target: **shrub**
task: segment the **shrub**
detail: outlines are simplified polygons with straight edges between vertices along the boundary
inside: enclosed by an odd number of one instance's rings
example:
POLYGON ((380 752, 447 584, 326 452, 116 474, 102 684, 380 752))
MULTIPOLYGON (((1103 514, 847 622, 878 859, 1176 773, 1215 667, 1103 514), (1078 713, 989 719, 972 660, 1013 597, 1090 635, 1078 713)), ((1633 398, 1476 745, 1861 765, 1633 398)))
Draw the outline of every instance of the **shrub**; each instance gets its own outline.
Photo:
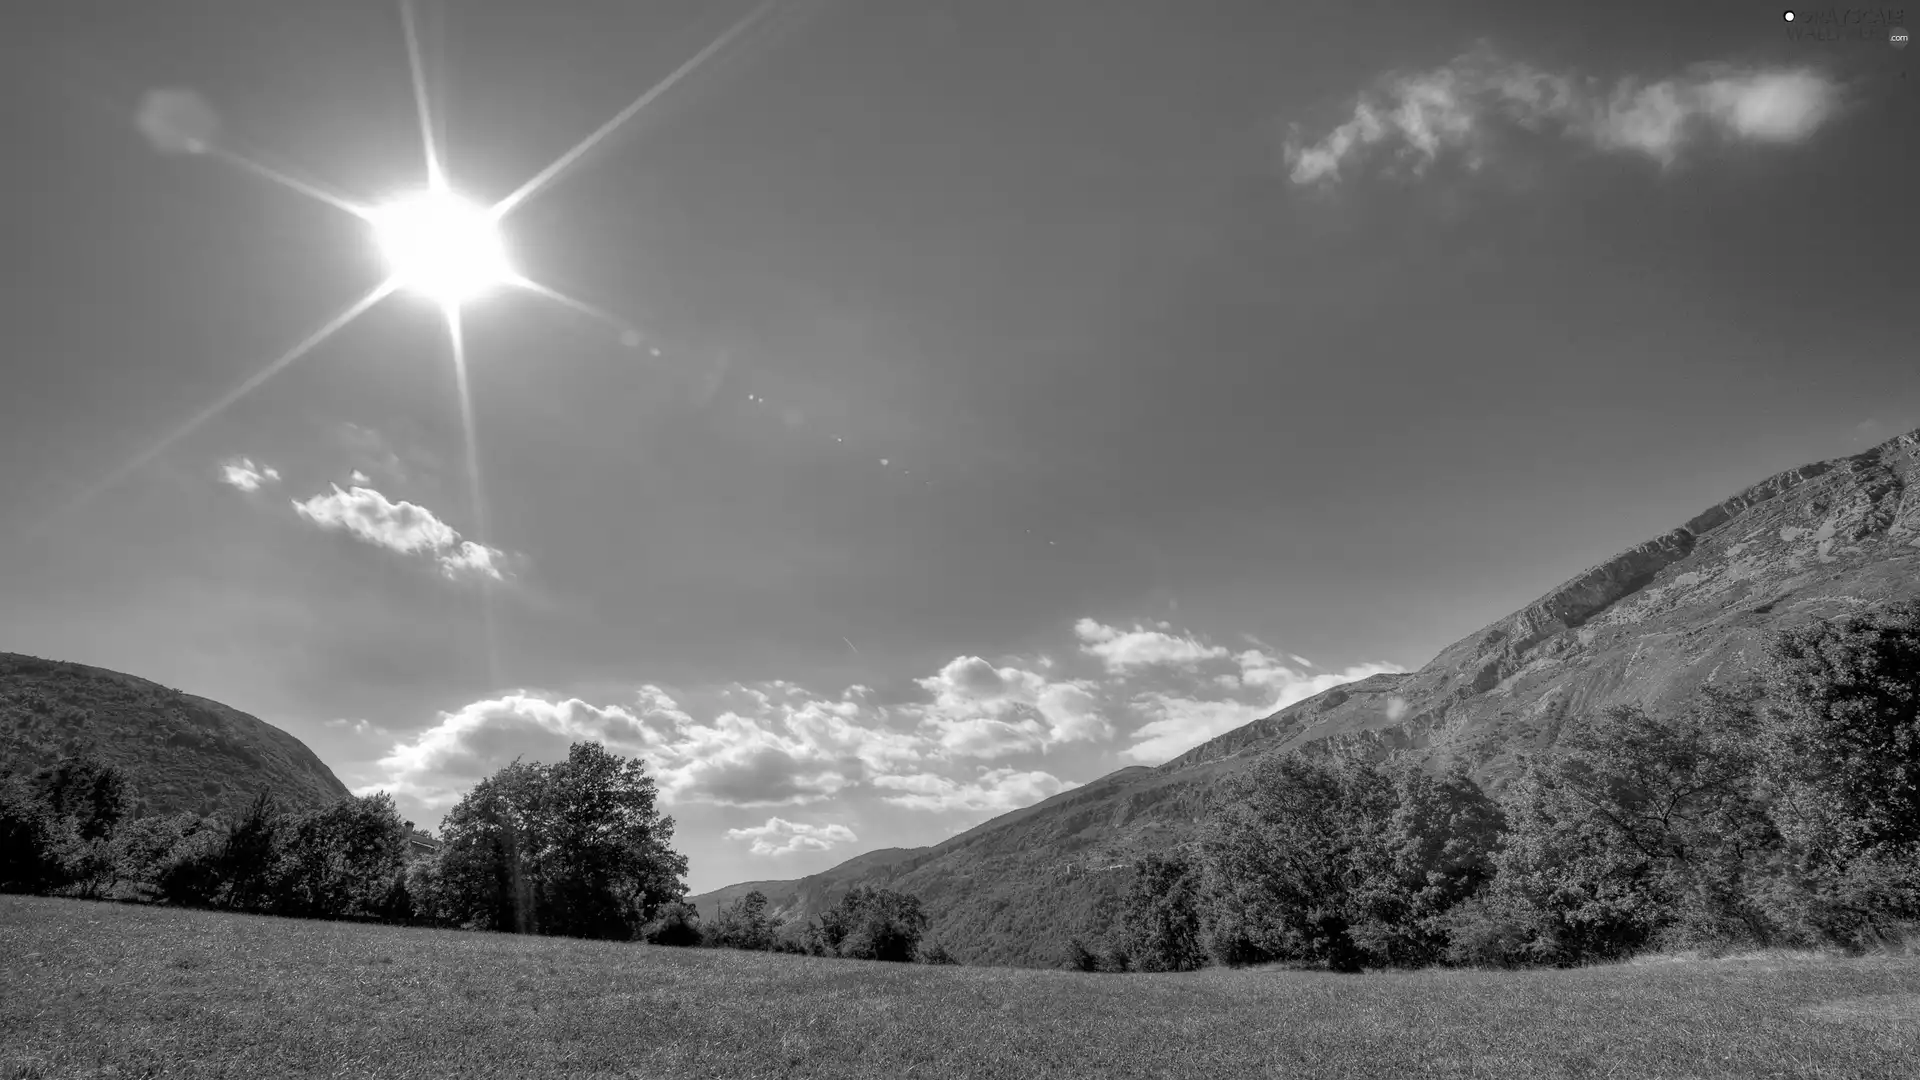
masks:
POLYGON ((862 885, 854 887, 836 906, 817 919, 815 930, 822 951, 845 958, 905 962, 912 960, 928 921, 918 898, 909 894, 862 885))
POLYGON ((1069 969, 1085 972, 1095 972, 1101 970, 1100 956, 1080 936, 1076 935, 1068 939, 1063 951, 1062 964, 1069 969))
POLYGON ((46 806, 29 787, 11 778, 0 780, 0 892, 44 892, 68 883, 67 873, 58 851, 58 835, 46 806))
POLYGON ((673 901, 662 906, 654 918, 642 927, 639 934, 640 940, 653 945, 688 947, 701 945, 703 939, 698 912, 693 905, 680 901, 673 901))

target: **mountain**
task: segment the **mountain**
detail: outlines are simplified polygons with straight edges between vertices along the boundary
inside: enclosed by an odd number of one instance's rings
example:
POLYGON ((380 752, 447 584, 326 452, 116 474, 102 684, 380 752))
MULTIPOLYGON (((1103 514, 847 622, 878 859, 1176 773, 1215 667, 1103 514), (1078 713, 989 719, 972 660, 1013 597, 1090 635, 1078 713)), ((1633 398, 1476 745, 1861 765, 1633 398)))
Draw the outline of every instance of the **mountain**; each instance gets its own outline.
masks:
POLYGON ((149 813, 167 814, 184 811, 235 817, 262 787, 270 789, 282 810, 313 810, 350 794, 336 776, 298 739, 246 713, 136 677, 103 669, 0 652, 0 772, 29 772, 83 749, 126 772, 135 797, 149 813))
POLYGON ((1731 677, 1758 656, 1767 638, 1782 628, 1920 596, 1920 432, 1912 432, 1856 455, 1787 470, 1712 506, 1679 527, 1583 572, 1519 611, 1460 640, 1415 672, 1374 677, 1340 686, 1212 739, 1157 768, 1133 767, 992 820, 937 845, 857 868, 861 857, 800 881, 757 883, 782 916, 811 915, 862 880, 918 894, 933 917, 934 932, 968 963, 1051 964, 1066 936, 1088 924, 1102 899, 1116 896, 1125 875, 1106 869, 1191 838, 1207 797, 1220 781, 1266 752, 1348 745, 1375 751, 1411 749, 1433 768, 1464 759, 1481 782, 1496 792, 1521 769, 1523 755, 1551 754, 1568 718, 1635 701, 1657 711, 1677 707, 1704 684, 1731 677))

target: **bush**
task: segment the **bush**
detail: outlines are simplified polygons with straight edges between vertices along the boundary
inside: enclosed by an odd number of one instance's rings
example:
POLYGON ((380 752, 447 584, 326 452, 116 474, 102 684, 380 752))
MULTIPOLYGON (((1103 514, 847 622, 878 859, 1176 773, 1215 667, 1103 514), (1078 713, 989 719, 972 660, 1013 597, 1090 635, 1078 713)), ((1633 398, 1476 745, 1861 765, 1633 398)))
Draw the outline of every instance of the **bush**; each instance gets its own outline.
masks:
POLYGON ((774 947, 775 939, 774 927, 766 911, 768 901, 764 893, 754 890, 742 897, 734 904, 722 910, 705 935, 705 943, 713 946, 752 950, 769 950, 774 947))
POLYGON ((1070 938, 1063 949, 1062 962, 1064 967, 1083 972, 1095 972, 1101 969, 1100 956, 1094 949, 1090 948, 1082 938, 1076 935, 1070 938))
POLYGON ((29 787, 11 778, 0 780, 0 892, 43 892, 65 885, 69 880, 58 850, 58 835, 46 806, 29 787))
POLYGON ((404 883, 407 828, 389 795, 381 793, 363 797, 348 796, 321 810, 284 818, 276 824, 275 846, 267 906, 275 912, 308 917, 374 916, 411 909, 404 883))
POLYGON ((815 929, 820 950, 843 958, 911 962, 928 921, 918 898, 909 894, 864 885, 854 887, 840 902, 817 920, 815 929))
POLYGON ((156 872, 154 884, 159 896, 168 903, 188 907, 216 907, 223 902, 225 878, 223 860, 226 842, 225 831, 213 820, 203 818, 200 827, 184 834, 169 851, 156 872))
POLYGON ((649 944, 680 947, 689 947, 701 945, 703 937, 698 912, 692 905, 679 900, 662 905, 655 918, 640 928, 639 939, 649 944))

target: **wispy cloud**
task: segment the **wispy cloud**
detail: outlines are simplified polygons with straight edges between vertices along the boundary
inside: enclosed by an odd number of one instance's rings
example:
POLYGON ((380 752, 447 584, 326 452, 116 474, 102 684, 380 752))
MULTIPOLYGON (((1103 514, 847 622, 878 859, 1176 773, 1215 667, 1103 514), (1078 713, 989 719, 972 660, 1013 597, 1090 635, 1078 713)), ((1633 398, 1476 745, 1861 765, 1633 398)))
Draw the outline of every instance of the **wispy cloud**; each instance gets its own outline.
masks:
POLYGON ((1471 170, 1485 164, 1501 125, 1560 136, 1604 152, 1638 154, 1668 167, 1695 145, 1712 138, 1757 143, 1788 144, 1804 141, 1839 112, 1843 97, 1841 84, 1811 67, 1756 68, 1705 62, 1668 77, 1651 80, 1628 76, 1605 80, 1569 72, 1550 72, 1501 56, 1484 44, 1446 64, 1426 72, 1389 74, 1355 103, 1351 117, 1312 141, 1296 130, 1284 149, 1294 183, 1304 185, 1336 183, 1346 167, 1377 150, 1390 150, 1418 176, 1445 154, 1457 157, 1471 170))
POLYGON ((1138 624, 1130 631, 1102 624, 1091 618, 1081 618, 1075 625, 1075 631, 1082 644, 1082 652, 1100 658, 1110 672, 1124 672, 1131 669, 1159 665, 1178 667, 1191 667, 1205 660, 1227 657, 1226 647, 1206 645, 1193 636, 1170 633, 1171 626, 1161 622, 1156 630, 1138 624))
POLYGON ((503 577, 497 561, 503 552, 461 539, 460 534, 424 507, 406 501, 394 502, 377 490, 359 485, 344 490, 334 483, 331 492, 291 502, 298 515, 324 529, 344 531, 365 542, 405 555, 425 554, 433 557, 447 577, 480 576, 498 580, 503 577))
POLYGON ((1404 672, 1404 666, 1377 662, 1354 665, 1340 671, 1310 673, 1285 665, 1261 650, 1246 650, 1234 658, 1239 667, 1238 686, 1261 693, 1256 700, 1151 690, 1140 692, 1133 701, 1134 709, 1149 719, 1131 733, 1133 741, 1120 755, 1140 763, 1161 763, 1212 738, 1334 687, 1378 674, 1404 672))
POLYGON ((958 780, 932 773, 880 776, 873 779, 874 786, 895 793, 884 796, 885 801, 907 808, 935 811, 1005 811, 1027 806, 1079 785, 1040 771, 1020 771, 1010 768, 983 769, 978 776, 967 780, 958 780))
POLYGON ((281 477, 277 470, 268 466, 258 466, 250 458, 237 458, 221 464, 221 481, 245 492, 255 492, 263 485, 280 482, 281 477))
POLYGON ((770 817, 763 825, 728 829, 726 838, 751 840, 750 852, 757 855, 775 856, 803 851, 823 851, 838 845, 857 842, 858 836, 848 827, 841 824, 814 825, 789 821, 776 816, 770 817))

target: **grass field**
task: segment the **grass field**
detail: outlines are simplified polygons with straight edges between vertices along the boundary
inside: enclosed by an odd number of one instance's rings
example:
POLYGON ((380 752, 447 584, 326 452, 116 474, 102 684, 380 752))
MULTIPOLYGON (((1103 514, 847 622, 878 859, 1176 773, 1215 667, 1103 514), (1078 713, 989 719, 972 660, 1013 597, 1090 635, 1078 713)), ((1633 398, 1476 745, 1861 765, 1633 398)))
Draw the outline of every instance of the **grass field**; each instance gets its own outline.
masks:
POLYGON ((1124 976, 1013 969, 945 968, 268 918, 71 900, 0 896, 0 1080, 52 1077, 857 1077, 1518 1077, 1920 1077, 1920 955, 1846 959, 1776 953, 1724 960, 1661 960, 1578 970, 1510 973, 1434 971, 1348 976, 1274 969, 1124 976))

